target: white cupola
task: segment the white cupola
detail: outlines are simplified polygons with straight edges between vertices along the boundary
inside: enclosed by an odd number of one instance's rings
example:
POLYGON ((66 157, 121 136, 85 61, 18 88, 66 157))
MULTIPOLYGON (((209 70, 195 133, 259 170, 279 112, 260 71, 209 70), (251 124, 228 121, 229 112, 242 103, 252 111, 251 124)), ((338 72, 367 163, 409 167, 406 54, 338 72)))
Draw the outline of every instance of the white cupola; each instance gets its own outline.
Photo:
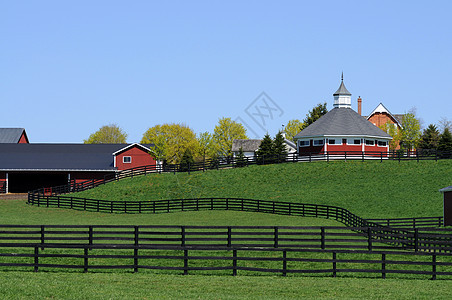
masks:
POLYGON ((351 108, 351 94, 346 88, 343 82, 343 73, 342 73, 340 86, 337 91, 333 94, 334 98, 334 105, 333 103, 334 108, 351 108))

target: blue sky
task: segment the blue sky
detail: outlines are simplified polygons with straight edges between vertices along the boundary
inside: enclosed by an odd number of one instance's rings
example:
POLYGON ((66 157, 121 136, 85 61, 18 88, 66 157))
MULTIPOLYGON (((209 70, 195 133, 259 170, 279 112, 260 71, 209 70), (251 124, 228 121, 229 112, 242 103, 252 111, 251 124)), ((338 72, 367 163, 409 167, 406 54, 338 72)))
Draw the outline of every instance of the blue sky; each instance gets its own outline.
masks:
POLYGON ((108 1, 3 1, 0 5, 0 127, 25 127, 31 142, 81 142, 103 125, 115 122, 129 134, 128 142, 139 142, 147 128, 164 123, 185 123, 196 132, 211 131, 222 116, 246 122, 250 137, 261 136, 267 131, 272 135, 291 119, 303 119, 308 111, 318 103, 325 102, 332 108, 333 94, 339 86, 342 70, 347 88, 352 94, 354 109, 358 95, 363 98, 363 114, 368 114, 381 102, 394 114, 403 113, 414 107, 425 125, 436 123, 443 117, 452 119, 451 85, 452 81, 452 2, 447 1, 108 1), (269 106, 277 109, 268 112, 264 125, 248 108, 261 102, 262 91, 269 106))

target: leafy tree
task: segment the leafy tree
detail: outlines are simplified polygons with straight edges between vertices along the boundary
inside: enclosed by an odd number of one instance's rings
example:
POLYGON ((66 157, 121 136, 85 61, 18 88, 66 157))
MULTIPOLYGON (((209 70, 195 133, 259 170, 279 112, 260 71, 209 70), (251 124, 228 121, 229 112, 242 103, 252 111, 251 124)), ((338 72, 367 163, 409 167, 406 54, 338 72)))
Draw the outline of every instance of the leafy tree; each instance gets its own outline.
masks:
POLYGON ((214 155, 213 142, 212 135, 208 132, 201 132, 203 133, 199 133, 197 138, 198 142, 198 152, 199 154, 203 159, 204 162, 206 157, 210 157, 214 155))
POLYGON ((424 130, 424 131, 420 139, 419 146, 419 148, 424 149, 437 149, 439 140, 440 138, 440 133, 435 125, 431 124, 424 130))
POLYGON ((189 171, 192 167, 194 163, 194 161, 192 153, 190 149, 188 148, 186 148, 180 162, 180 170, 183 171, 189 171))
POLYGON ((326 103, 322 104, 320 103, 312 109, 306 116, 307 117, 303 120, 303 124, 302 129, 303 129, 307 127, 311 124, 313 123, 322 116, 326 114, 328 112, 327 105, 326 103))
POLYGON ((292 141, 295 142, 294 138, 304 127, 305 129, 304 123, 297 119, 293 119, 295 120, 290 120, 285 127, 284 130, 286 134, 287 139, 292 141))
POLYGON ((83 141, 86 144, 113 144, 117 143, 119 144, 126 143, 127 137, 128 136, 120 127, 115 124, 112 124, 103 126, 97 131, 89 136, 89 138, 83 141))
POLYGON ((257 158, 257 162, 261 164, 268 163, 272 162, 274 154, 273 141, 268 133, 264 136, 264 137, 257 151, 256 152, 257 158))
POLYGON ((400 143, 401 137, 401 131, 397 125, 392 123, 388 120, 386 123, 380 126, 380 130, 381 129, 389 134, 392 138, 393 139, 389 141, 389 150, 392 151, 396 150, 400 143))
POLYGON ((439 122, 439 129, 442 133, 447 128, 450 130, 448 131, 452 131, 452 121, 445 117, 442 117, 439 122))
POLYGON ((185 125, 172 123, 172 124, 157 125, 148 129, 143 135, 141 143, 152 143, 158 146, 158 153, 151 154, 158 159, 164 160, 169 163, 179 163, 186 149, 190 149, 191 153, 195 152, 198 146, 198 142, 195 134, 192 129, 185 125))
POLYGON ((438 145, 438 150, 445 152, 448 152, 450 155, 452 152, 452 136, 450 130, 446 127, 443 133, 441 134, 438 145))
POLYGON ((243 167, 247 165, 247 162, 245 158, 245 157, 242 146, 241 148, 240 146, 239 151, 236 157, 236 166, 239 167, 243 167))
POLYGON ((416 148, 419 142, 421 133, 420 130, 420 120, 416 116, 415 108, 411 110, 403 116, 401 121, 402 125, 401 136, 401 148, 406 150, 410 150, 416 148))
POLYGON ((232 143, 234 139, 247 139, 246 130, 243 125, 237 122, 231 120, 231 118, 221 118, 216 126, 215 125, 213 136, 213 147, 217 153, 221 156, 231 156, 232 143))
POLYGON ((286 145, 284 141, 284 138, 281 132, 278 132, 275 137, 273 141, 273 155, 278 159, 278 163, 281 160, 285 160, 287 153, 286 145))

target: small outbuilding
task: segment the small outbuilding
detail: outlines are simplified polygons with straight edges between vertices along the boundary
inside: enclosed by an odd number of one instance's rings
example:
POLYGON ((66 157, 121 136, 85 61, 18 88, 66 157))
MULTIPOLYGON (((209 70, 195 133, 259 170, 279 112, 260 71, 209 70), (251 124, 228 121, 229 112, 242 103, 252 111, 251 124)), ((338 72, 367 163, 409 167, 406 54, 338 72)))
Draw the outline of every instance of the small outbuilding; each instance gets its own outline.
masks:
POLYGON ((452 226, 452 186, 449 186, 438 190, 443 193, 444 200, 443 205, 443 210, 444 226, 452 226))
POLYGON ((21 143, 29 143, 29 141, 26 132, 24 128, 0 128, 0 143, 16 143, 14 144, 21 143))

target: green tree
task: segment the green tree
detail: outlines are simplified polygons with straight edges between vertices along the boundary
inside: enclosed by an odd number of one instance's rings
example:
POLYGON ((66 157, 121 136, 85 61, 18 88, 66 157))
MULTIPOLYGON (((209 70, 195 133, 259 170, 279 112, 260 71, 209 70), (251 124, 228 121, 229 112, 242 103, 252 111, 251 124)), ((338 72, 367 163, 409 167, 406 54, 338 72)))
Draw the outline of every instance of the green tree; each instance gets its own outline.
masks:
POLYGON ((287 124, 284 129, 284 131, 286 134, 287 139, 292 141, 295 142, 294 138, 302 129, 306 127, 304 124, 304 123, 297 119, 293 119, 295 120, 290 120, 287 124))
POLYGON ((420 122, 416 115, 415 109, 411 109, 410 111, 403 116, 401 122, 402 126, 401 135, 401 140, 400 144, 402 149, 407 150, 411 150, 417 147, 420 139, 421 134, 420 129, 420 122))
POLYGON ((386 123, 380 126, 380 130, 381 129, 389 134, 392 138, 393 139, 389 141, 389 150, 392 151, 396 150, 400 143, 401 137, 401 131, 397 125, 388 121, 386 123))
POLYGON ((421 136, 419 144, 419 148, 424 149, 437 149, 439 140, 440 138, 440 133, 435 125, 431 124, 423 131, 423 132, 422 136, 421 136))
POLYGON ((443 133, 441 134, 438 145, 438 150, 445 152, 446 152, 450 155, 452 152, 452 136, 450 130, 446 127, 443 133))
POLYGON ((275 137, 273 141, 273 154, 278 160, 278 162, 283 161, 284 161, 287 155, 287 151, 286 146, 284 139, 284 138, 281 132, 278 132, 275 137))
POLYGON ((203 162, 207 157, 211 157, 214 155, 213 142, 212 135, 208 132, 203 132, 198 134, 197 138, 198 142, 198 154, 203 158, 203 162))
POLYGON ((141 143, 152 143, 156 145, 159 152, 151 154, 158 159, 163 160, 169 163, 179 163, 186 149, 190 149, 191 153, 194 153, 198 147, 198 142, 195 133, 187 125, 171 123, 173 124, 169 124, 157 125, 148 129, 143 135, 141 143))
POLYGON ((121 144, 126 143, 127 137, 128 136, 120 127, 115 124, 110 124, 108 125, 102 126, 99 130, 89 136, 89 138, 83 141, 86 144, 121 144))
POLYGON ((194 161, 192 153, 190 149, 188 148, 186 148, 181 158, 180 165, 180 170, 183 171, 187 171, 191 170, 194 163, 194 161))
POLYGON ((231 118, 221 118, 216 126, 215 125, 213 136, 213 147, 218 155, 223 156, 231 156, 232 143, 234 139, 247 139, 246 133, 246 129, 239 123, 231 120, 231 118))
POLYGON ((236 157, 236 166, 239 167, 243 167, 247 165, 247 162, 245 158, 245 157, 242 146, 241 148, 240 146, 239 151, 236 157))
POLYGON ((274 146, 273 141, 268 133, 264 136, 264 137, 257 151, 256 152, 257 159, 257 163, 261 164, 270 163, 273 161, 274 155, 274 146))
POLYGON ((303 124, 302 129, 306 128, 307 127, 311 124, 313 123, 322 116, 326 114, 328 111, 326 102, 322 104, 320 103, 316 106, 310 111, 308 113, 303 121, 303 124))

